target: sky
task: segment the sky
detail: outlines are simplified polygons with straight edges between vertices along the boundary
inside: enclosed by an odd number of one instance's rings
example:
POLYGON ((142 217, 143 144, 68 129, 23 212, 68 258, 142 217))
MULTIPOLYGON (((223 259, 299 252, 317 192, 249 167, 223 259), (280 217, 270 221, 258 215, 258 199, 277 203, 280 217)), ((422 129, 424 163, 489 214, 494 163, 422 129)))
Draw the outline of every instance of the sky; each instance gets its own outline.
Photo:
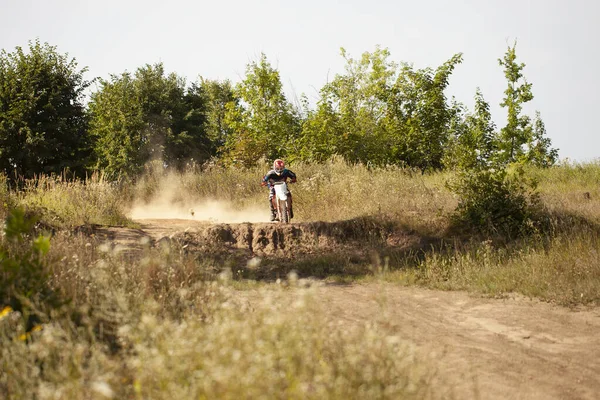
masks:
POLYGON ((599 113, 600 79, 597 73, 600 66, 600 2, 593 0, 360 0, 255 0, 166 0, 0 0, 0 48, 12 53, 16 46, 27 47, 28 41, 38 38, 75 58, 81 67, 88 67, 87 79, 136 70, 143 65, 162 62, 168 72, 174 72, 193 82, 199 77, 239 82, 244 77, 246 65, 265 53, 272 65, 278 69, 288 98, 293 101, 303 93, 316 103, 319 89, 337 74, 343 72, 345 63, 339 52, 342 46, 354 58, 379 46, 390 50, 392 61, 413 63, 416 68, 439 66, 456 53, 463 52, 464 60, 453 73, 447 94, 473 109, 475 91, 478 86, 492 108, 493 119, 499 128, 505 125, 506 111, 499 106, 507 83, 498 61, 516 39, 518 61, 525 63, 524 75, 533 85, 534 100, 526 105, 525 112, 533 117, 535 110, 540 111, 548 133, 562 160, 584 162, 600 159, 600 137, 596 117, 599 113))

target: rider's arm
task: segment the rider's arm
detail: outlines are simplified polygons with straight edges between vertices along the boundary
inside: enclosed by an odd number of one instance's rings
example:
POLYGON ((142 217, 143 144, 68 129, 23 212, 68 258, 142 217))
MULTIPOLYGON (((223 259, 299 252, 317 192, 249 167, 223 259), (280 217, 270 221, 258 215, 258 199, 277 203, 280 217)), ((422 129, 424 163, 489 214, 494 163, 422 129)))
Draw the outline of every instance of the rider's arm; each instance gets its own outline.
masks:
POLYGON ((292 183, 296 182, 296 174, 289 170, 285 170, 287 171, 287 175, 290 179, 292 183))
POLYGON ((270 187, 272 182, 273 175, 272 171, 269 171, 263 178, 263 183, 262 181, 261 185, 270 187))
POLYGON ((268 174, 264 176, 261 182, 261 186, 266 186, 268 183, 268 174))

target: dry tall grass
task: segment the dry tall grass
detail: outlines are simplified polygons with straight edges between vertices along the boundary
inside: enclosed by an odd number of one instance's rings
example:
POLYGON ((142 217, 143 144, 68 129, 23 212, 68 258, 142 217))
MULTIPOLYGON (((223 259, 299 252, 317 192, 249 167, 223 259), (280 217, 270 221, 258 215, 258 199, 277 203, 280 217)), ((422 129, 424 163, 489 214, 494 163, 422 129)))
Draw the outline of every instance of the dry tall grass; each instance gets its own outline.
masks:
POLYGON ((72 299, 72 303, 50 311, 39 304, 40 328, 25 332, 21 314, 7 309, 0 317, 0 397, 12 399, 54 399, 151 398, 155 399, 238 398, 391 398, 428 398, 431 394, 427 384, 431 373, 416 360, 410 347, 377 323, 351 328, 339 324, 325 313, 310 288, 293 288, 296 281, 292 275, 288 287, 279 286, 262 288, 255 302, 244 301, 228 283, 228 275, 224 273, 218 281, 203 280, 202 266, 189 257, 164 249, 148 249, 144 259, 132 261, 116 249, 105 245, 93 246, 83 238, 59 234, 54 240, 47 266, 52 273, 49 285, 72 299))

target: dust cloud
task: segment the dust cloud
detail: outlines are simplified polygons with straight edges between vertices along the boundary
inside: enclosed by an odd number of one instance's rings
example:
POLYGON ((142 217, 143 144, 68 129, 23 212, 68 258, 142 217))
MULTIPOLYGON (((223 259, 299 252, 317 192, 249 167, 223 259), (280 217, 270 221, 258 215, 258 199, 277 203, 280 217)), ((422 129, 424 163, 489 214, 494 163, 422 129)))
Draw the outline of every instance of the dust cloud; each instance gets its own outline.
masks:
POLYGON ((222 223, 265 222, 269 221, 269 211, 267 205, 263 207, 254 206, 242 209, 234 203, 213 199, 198 199, 186 194, 177 179, 170 179, 166 178, 161 181, 156 195, 146 202, 139 200, 134 202, 129 212, 129 217, 135 220, 148 219, 181 219, 222 223))

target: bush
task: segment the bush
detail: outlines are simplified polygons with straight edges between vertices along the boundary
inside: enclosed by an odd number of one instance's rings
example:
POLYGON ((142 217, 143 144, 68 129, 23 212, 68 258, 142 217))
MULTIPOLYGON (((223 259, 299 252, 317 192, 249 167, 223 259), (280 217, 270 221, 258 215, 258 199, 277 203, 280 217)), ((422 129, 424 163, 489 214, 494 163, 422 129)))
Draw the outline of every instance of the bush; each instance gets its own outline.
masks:
POLYGON ((3 239, 0 243, 0 304, 10 305, 12 309, 22 311, 26 315, 37 318, 34 303, 39 303, 51 307, 58 307, 61 303, 60 297, 48 286, 49 274, 44 259, 50 248, 50 237, 42 235, 36 237, 32 234, 32 230, 38 219, 34 216, 28 216, 23 209, 16 209, 10 212, 6 220, 3 239))
POLYGON ((535 191, 536 186, 534 181, 526 179, 521 169, 511 175, 505 168, 499 169, 473 170, 460 172, 455 182, 450 183, 450 187, 459 197, 459 203, 453 215, 453 222, 458 226, 466 227, 484 235, 499 235, 511 237, 520 236, 531 231, 534 227, 534 214, 540 203, 538 195, 535 191))

